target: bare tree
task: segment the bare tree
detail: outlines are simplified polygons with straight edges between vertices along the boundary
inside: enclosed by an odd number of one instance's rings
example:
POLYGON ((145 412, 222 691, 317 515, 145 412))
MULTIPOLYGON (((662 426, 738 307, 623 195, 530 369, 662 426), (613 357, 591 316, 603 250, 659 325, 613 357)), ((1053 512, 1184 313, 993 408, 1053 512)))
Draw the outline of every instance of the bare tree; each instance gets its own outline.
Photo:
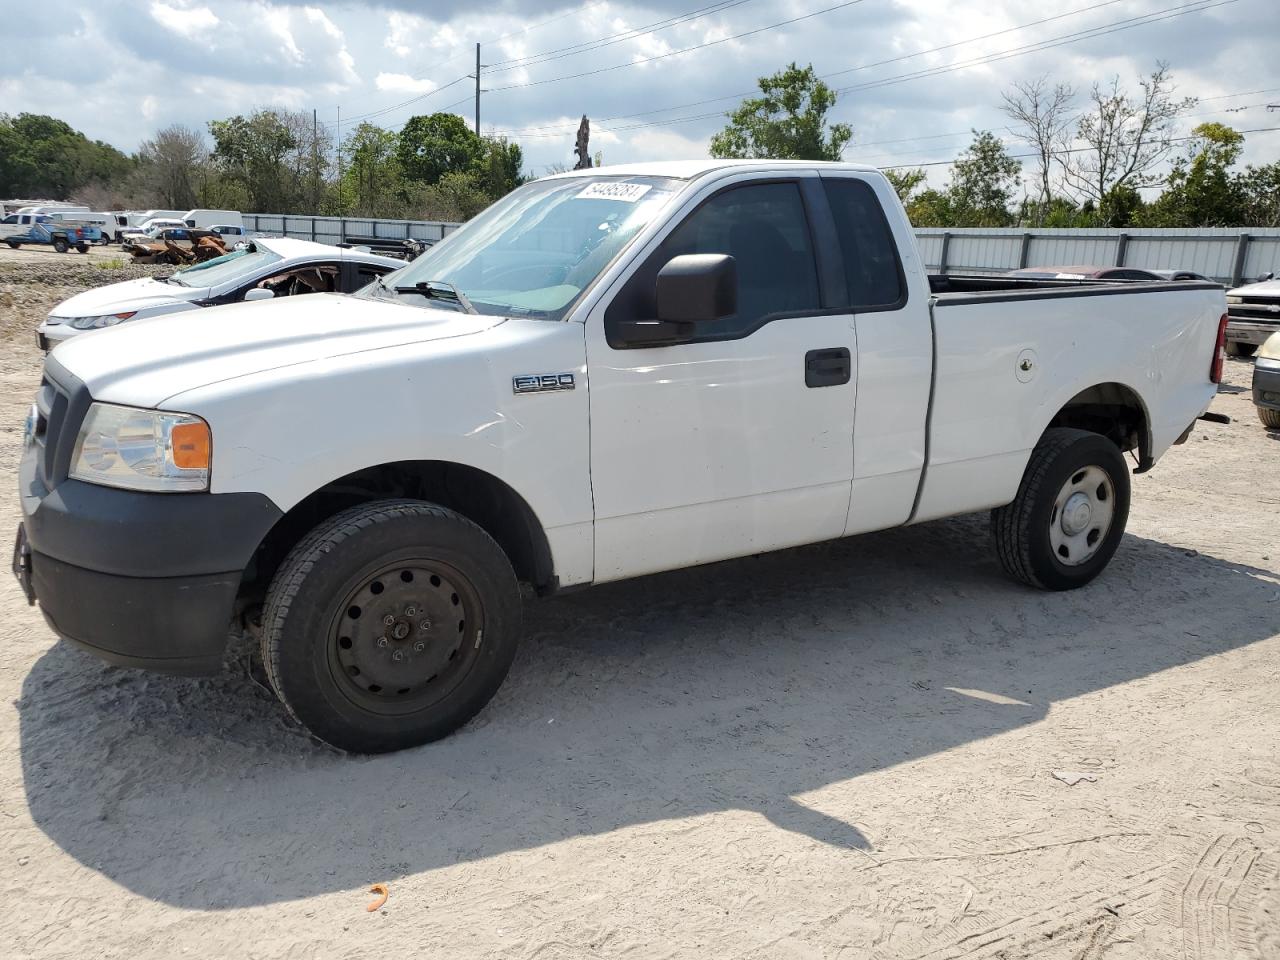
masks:
POLYGON ((1195 97, 1176 99, 1167 62, 1160 61, 1150 77, 1140 80, 1141 96, 1132 96, 1121 88, 1119 77, 1113 77, 1107 85, 1095 83, 1090 93, 1090 107, 1078 120, 1076 135, 1084 144, 1079 152, 1059 156, 1067 184, 1087 201, 1093 201, 1106 220, 1109 197, 1119 187, 1135 190, 1155 182, 1154 169, 1171 151, 1176 118, 1199 102, 1195 97))
POLYGON ((1077 92, 1071 85, 1064 83, 1049 84, 1047 75, 1030 81, 1016 82, 1012 91, 1002 91, 1002 111, 1014 123, 1013 135, 1035 149, 1040 189, 1036 215, 1036 225, 1041 224, 1052 198, 1052 180, 1055 159, 1065 154, 1071 140, 1071 131, 1074 121, 1069 113, 1077 92))
POLYGON ((163 206, 173 209, 187 209, 195 206, 200 172, 208 157, 208 147, 202 133, 181 125, 172 125, 159 131, 152 140, 145 141, 140 145, 139 156, 143 164, 145 184, 163 206))

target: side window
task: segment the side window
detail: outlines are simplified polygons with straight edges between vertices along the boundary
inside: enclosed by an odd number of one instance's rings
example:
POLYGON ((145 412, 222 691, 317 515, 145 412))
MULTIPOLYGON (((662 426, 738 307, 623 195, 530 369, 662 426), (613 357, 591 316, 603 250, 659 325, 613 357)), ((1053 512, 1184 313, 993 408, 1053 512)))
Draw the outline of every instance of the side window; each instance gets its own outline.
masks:
POLYGON ((5 217, 0 223, 7 224, 15 224, 18 222, 18 218, 16 214, 12 214, 5 217))
POLYGON ((353 292, 361 289, 370 284, 376 279, 389 272, 391 268, 361 264, 353 265, 351 286, 347 292, 353 292))
POLYGON ((750 334, 766 317, 792 315, 821 308, 817 271, 809 226, 799 186, 794 182, 771 182, 729 188, 707 200, 676 227, 631 279, 606 313, 606 328, 613 321, 656 316, 655 291, 657 272, 673 257, 688 254, 719 253, 735 257, 738 278, 738 313, 720 321, 698 324, 696 339, 726 339, 750 334))
POLYGON ((882 208, 872 188, 862 180, 839 178, 824 178, 823 183, 836 227, 848 289, 849 307, 890 307, 899 305, 903 298, 903 286, 896 246, 882 208))

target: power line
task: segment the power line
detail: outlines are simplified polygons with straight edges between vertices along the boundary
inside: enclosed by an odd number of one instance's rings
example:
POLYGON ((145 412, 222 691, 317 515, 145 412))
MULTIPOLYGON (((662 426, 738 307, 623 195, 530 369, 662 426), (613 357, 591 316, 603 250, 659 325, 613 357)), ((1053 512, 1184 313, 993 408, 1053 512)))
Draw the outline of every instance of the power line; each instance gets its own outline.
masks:
MULTIPOLYGON (((946 74, 1076 42, 1082 39, 1091 39, 1237 2, 1239 0, 1194 0, 1190 3, 1120 20, 1064 35, 977 57, 967 61, 934 67, 837 89, 843 93, 894 85, 918 79, 946 74)), ((712 111, 688 116, 641 122, 610 128, 605 131, 614 133, 650 127, 669 125, 722 117, 723 111, 712 111)), ((532 138, 563 136, 563 133, 551 134, 525 133, 523 137, 532 138)), ((883 64, 879 62, 846 69, 842 72, 865 69, 883 64)), ((935 51, 929 50, 895 59, 906 59, 935 51)), ((1105 2, 1096 6, 1111 5, 1105 2)))
MULTIPOLYGON (((920 50, 888 60, 865 64, 839 71, 819 75, 819 79, 825 79, 855 70, 869 69, 875 66, 912 59, 929 54, 988 39, 1086 13, 1122 2, 1126 0, 1106 0, 1027 23, 936 47, 920 50)), ((596 121, 601 123, 622 119, 629 119, 730 100, 735 100, 754 95, 756 89, 697 101, 667 106, 629 114, 604 117, 596 121)), ((532 126, 502 132, 514 135, 526 132, 556 129, 566 129, 577 125, 572 123, 532 126)))
MULTIPOLYGON (((887 165, 879 168, 894 170, 898 169, 943 166, 950 166, 956 162, 954 158, 950 160, 945 160, 887 165)), ((1050 152, 1052 156, 1057 156, 1092 151, 1093 147, 1080 147, 1066 148, 1050 152)), ((1280 131, 1280 127, 1258 128, 1236 131, 1242 135, 1280 131)), ((1021 154, 1013 154, 1007 155, 1014 159, 1038 158, 1041 154, 1037 152, 1021 154)), ((1197 139, 1193 134, 1174 138, 1169 138, 1168 143, 1176 143, 1197 139)))
POLYGON ((511 84, 505 86, 493 88, 492 92, 520 89, 587 77, 654 62, 698 50, 704 49, 796 23, 858 4, 864 0, 843 0, 845 1, 826 8, 730 36, 717 39, 657 55, 572 74, 511 84))
POLYGON ((717 0, 717 2, 657 21, 610 35, 522 57, 499 61, 492 66, 497 71, 507 71, 591 52, 628 40, 634 39, 692 21, 712 13, 718 13, 755 0, 717 0))

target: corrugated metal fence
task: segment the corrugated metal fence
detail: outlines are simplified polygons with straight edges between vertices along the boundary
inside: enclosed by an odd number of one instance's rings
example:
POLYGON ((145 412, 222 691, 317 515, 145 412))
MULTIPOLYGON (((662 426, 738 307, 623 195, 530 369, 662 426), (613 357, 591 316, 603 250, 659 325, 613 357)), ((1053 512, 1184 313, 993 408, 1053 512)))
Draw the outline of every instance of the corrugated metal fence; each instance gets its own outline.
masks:
MULTIPOLYGON (((1269 272, 1280 274, 1280 228, 1232 228, 1119 230, 1101 229, 955 229, 917 228, 916 235, 927 270, 943 273, 998 273, 1026 266, 1087 264, 1191 270, 1233 285, 1269 272)), ((412 239, 438 240, 458 227, 458 223, 270 214, 244 214, 247 230, 335 244, 352 235, 393 240, 412 239)))
POLYGON ((1122 229, 957 229, 917 228, 916 235, 927 269, 942 273, 997 273, 1028 266, 1073 265, 1110 265, 1152 269, 1180 269, 1193 271, 1233 286, 1272 271, 1280 275, 1280 228, 1122 229))

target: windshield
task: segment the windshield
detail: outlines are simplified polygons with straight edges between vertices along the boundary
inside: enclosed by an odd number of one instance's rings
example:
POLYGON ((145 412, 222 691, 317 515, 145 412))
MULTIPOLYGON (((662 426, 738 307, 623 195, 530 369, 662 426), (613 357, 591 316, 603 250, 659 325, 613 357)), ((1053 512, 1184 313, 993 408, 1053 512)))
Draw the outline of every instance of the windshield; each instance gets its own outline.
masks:
POLYGON ((251 245, 249 246, 177 271, 169 278, 168 282, 190 287, 212 287, 250 275, 262 268, 281 260, 280 256, 264 248, 251 245))
POLYGON ((562 319, 579 295, 683 185, 672 178, 595 176, 545 180, 525 185, 499 201, 404 268, 360 292, 364 296, 391 296, 390 287, 408 301, 439 306, 441 300, 407 290, 420 283, 449 284, 482 314, 562 319))

